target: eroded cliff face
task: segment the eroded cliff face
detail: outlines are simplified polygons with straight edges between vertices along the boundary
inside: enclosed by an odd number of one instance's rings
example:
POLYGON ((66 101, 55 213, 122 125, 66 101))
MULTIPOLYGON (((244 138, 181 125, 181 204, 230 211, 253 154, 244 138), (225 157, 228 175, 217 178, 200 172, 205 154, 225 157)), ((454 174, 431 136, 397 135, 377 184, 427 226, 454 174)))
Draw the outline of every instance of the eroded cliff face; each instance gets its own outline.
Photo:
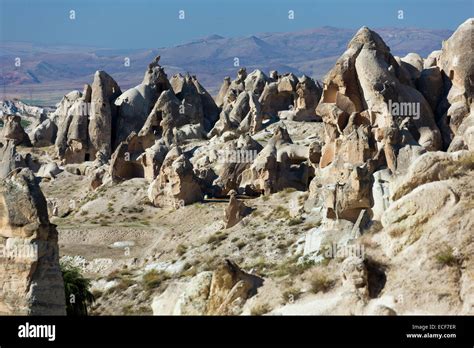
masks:
POLYGON ((55 226, 49 222, 46 200, 32 172, 28 168, 13 173, 5 179, 0 180, 0 315, 66 315, 64 285, 59 265, 58 236, 55 226))

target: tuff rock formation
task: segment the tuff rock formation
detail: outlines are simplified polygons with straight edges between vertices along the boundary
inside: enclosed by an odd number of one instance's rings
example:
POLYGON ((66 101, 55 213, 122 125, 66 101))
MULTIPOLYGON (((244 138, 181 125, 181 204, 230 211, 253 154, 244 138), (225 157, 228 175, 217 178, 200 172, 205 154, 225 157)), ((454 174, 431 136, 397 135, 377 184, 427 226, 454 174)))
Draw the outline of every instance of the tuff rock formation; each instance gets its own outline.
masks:
POLYGON ((229 203, 225 210, 225 228, 229 228, 235 225, 240 222, 243 218, 249 214, 251 209, 245 205, 245 203, 237 199, 237 192, 232 189, 229 193, 230 198, 229 203))
POLYGON ((243 172, 250 167, 256 158, 258 153, 262 150, 262 146, 248 135, 241 135, 238 139, 232 140, 228 142, 221 148, 215 152, 215 158, 211 158, 216 162, 214 166, 207 165, 212 160, 207 156, 203 156, 197 164, 199 169, 212 167, 210 168, 217 178, 207 175, 211 180, 212 190, 210 193, 215 196, 227 196, 231 190, 238 191, 243 172))
POLYGON ((53 145, 55 141, 57 134, 58 129, 56 125, 51 119, 47 118, 42 121, 28 133, 32 145, 36 147, 41 147, 53 145))
POLYGON ((23 128, 21 124, 21 117, 13 115, 7 115, 0 137, 3 142, 12 141, 16 145, 32 146, 30 140, 27 134, 23 128))
POLYGON ((176 208, 196 202, 203 198, 201 188, 193 171, 193 166, 178 147, 173 147, 167 154, 161 167, 159 175, 151 184, 148 191, 148 196, 153 205, 158 206, 170 206, 176 208))
POLYGON ((144 150, 142 139, 136 133, 132 132, 127 139, 119 144, 112 156, 110 162, 110 176, 114 182, 118 182, 137 177, 144 177, 144 171, 139 159, 144 150))
POLYGON ((298 79, 295 75, 290 73, 282 76, 278 76, 278 81, 267 83, 263 91, 260 96, 259 101, 262 105, 262 112, 265 117, 277 117, 278 111, 291 109, 295 105, 296 91, 296 87, 298 83, 298 79))
POLYGON ((0 245, 2 249, 2 256, 0 260, 0 313, 4 315, 66 315, 64 286, 61 271, 59 267, 58 235, 55 226, 49 222, 46 200, 40 189, 32 172, 26 168, 11 174, 7 179, 0 179, 0 245))
POLYGON ((474 64, 470 50, 465 46, 472 38, 474 34, 474 19, 470 18, 460 25, 453 35, 443 43, 443 47, 437 59, 437 65, 443 74, 444 90, 448 90, 445 101, 440 101, 439 111, 440 123, 449 126, 449 131, 444 132, 446 145, 449 140, 451 140, 448 151, 456 151, 462 149, 473 149, 474 135, 473 101, 474 89, 474 64))
POLYGON ((118 113, 116 125, 116 134, 114 140, 114 146, 118 146, 118 144, 126 139, 133 131, 138 133, 142 127, 160 95, 163 91, 172 88, 164 70, 159 64, 160 57, 158 55, 153 62, 149 64, 148 68, 145 73, 142 83, 135 87, 124 92, 115 100, 114 104, 118 109, 118 113))
POLYGON ((308 174, 308 167, 301 161, 307 159, 307 154, 298 155, 299 148, 293 144, 286 128, 277 127, 271 139, 254 160, 250 167, 242 172, 242 179, 239 186, 245 193, 252 195, 256 193, 262 193, 266 195, 277 192, 285 188, 292 187, 299 189, 303 189, 307 186, 308 174), (298 166, 292 166, 292 161, 302 164, 298 166))
POLYGON ((90 121, 88 127, 89 138, 91 143, 91 152, 94 156, 96 152, 100 152, 107 157, 112 153, 112 132, 117 120, 117 109, 114 103, 115 99, 122 94, 120 88, 113 78, 103 71, 96 71, 93 82, 91 86, 91 103, 92 109, 90 113, 90 121))
POLYGON ((57 137, 55 143, 58 156, 66 163, 80 163, 86 160, 91 160, 91 153, 89 152, 88 117, 91 101, 91 87, 85 84, 83 93, 76 91, 70 93, 63 98, 56 112, 58 114, 57 118, 58 130, 57 137))
MULTIPOLYGON (((42 200, 29 192, 37 192, 37 184, 29 171, 19 169, 28 166, 38 177, 48 196, 50 212, 69 227, 63 235, 66 252, 95 243, 93 252, 104 247, 110 255, 123 246, 133 245, 132 254, 104 260, 90 254, 77 262, 98 279, 93 285, 103 294, 95 313, 131 313, 130 303, 139 306, 142 315, 151 290, 156 293, 152 306, 155 314, 208 315, 271 314, 471 314, 474 310, 472 273, 473 177, 474 126, 472 113, 473 69, 470 48, 474 20, 469 19, 437 50, 424 59, 414 52, 402 57, 396 57, 378 34, 363 26, 321 84, 310 77, 239 69, 235 79, 225 78, 215 102, 193 74, 175 74, 169 80, 157 57, 150 65, 141 84, 123 93, 109 74, 96 72, 92 85, 66 95, 52 114, 40 117, 31 125, 29 137, 36 149, 22 147, 26 138, 17 119, 9 117, 0 144, 0 174, 7 210, 3 231, 30 231, 33 236, 2 237, 4 242, 36 243, 47 249, 42 255, 58 256, 54 230, 43 213, 42 200), (215 264, 225 254, 236 258, 243 268, 230 261, 215 264), (16 220, 25 205, 30 205, 23 221, 16 220), (127 288, 128 281, 142 276, 144 280, 127 288), (129 219, 137 220, 137 226, 124 228, 129 219), (312 288, 297 299, 297 289, 312 288), (229 196, 223 218, 221 202, 229 196), (57 158, 47 146, 54 142, 57 158), (264 283, 254 272, 266 276, 264 283), (104 269, 115 273, 105 277, 104 269), (70 198, 77 206, 68 206, 70 198)), ((29 293, 21 297, 40 264, 30 263, 19 272, 26 282, 14 281, 20 292, 8 289, 8 302, 0 311, 30 313, 29 293)), ((4 266, 9 270, 18 265, 9 259, 4 266)), ((10 273, 2 273, 6 283, 11 281, 10 273)))
MULTIPOLYGON (((393 174, 399 171, 397 155, 407 152, 406 147, 419 146, 427 150, 436 150, 442 147, 441 135, 435 120, 432 108, 420 92, 414 88, 414 82, 422 77, 423 61, 416 55, 409 55, 401 60, 405 65, 399 64, 381 38, 374 32, 365 27, 358 31, 349 44, 348 48, 325 78, 325 85, 321 100, 316 111, 322 117, 325 128, 326 140, 321 152, 318 172, 313 186, 324 198, 324 204, 329 218, 343 218, 355 222, 363 210, 371 208, 374 204, 372 196, 373 173, 387 166, 393 174), (402 115, 396 108, 403 105, 412 105, 419 108, 417 113, 402 115), (409 74, 404 74, 403 69, 408 70, 408 64, 413 71, 409 74)), ((427 81, 418 84, 422 87, 427 81)))
POLYGON ((207 136, 212 137, 215 135, 221 135, 228 131, 232 131, 239 134, 246 133, 254 134, 262 129, 262 121, 261 106, 256 95, 252 92, 246 92, 244 91, 239 94, 236 100, 229 103, 225 106, 213 128, 207 136))
POLYGON ((14 141, 11 140, 4 143, 0 142, 0 178, 5 178, 13 171, 18 168, 27 167, 23 157, 18 153, 15 144, 14 146, 14 141))
POLYGON ((160 295, 154 298, 152 307, 154 315, 238 315, 242 312, 242 308, 246 301, 257 293, 257 289, 263 285, 263 279, 257 276, 244 272, 232 261, 227 259, 220 262, 215 271, 202 272, 197 275, 188 283, 178 287, 169 292, 167 291, 160 295))

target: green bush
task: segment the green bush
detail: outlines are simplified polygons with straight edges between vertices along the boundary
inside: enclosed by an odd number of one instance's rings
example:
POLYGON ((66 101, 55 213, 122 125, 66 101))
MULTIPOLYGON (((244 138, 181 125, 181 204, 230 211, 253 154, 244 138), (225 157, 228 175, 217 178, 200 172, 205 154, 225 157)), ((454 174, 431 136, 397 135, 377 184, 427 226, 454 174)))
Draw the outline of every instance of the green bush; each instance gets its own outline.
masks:
POLYGON ((74 316, 83 316, 88 315, 88 305, 91 305, 95 300, 94 296, 90 291, 90 287, 91 283, 89 279, 84 278, 80 272, 79 268, 75 267, 68 263, 61 263, 61 269, 64 282, 66 301, 66 307, 67 315, 74 316))

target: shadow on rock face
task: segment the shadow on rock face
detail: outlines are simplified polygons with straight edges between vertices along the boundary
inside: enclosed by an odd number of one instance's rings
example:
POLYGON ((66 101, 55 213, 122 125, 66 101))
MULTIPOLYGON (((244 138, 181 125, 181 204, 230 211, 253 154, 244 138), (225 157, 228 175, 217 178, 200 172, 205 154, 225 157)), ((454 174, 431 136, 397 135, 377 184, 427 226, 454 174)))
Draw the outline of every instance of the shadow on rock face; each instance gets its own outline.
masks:
POLYGON ((366 259, 364 262, 366 266, 368 275, 368 289, 370 298, 377 298, 381 293, 386 283, 386 276, 385 272, 386 266, 372 259, 366 259))

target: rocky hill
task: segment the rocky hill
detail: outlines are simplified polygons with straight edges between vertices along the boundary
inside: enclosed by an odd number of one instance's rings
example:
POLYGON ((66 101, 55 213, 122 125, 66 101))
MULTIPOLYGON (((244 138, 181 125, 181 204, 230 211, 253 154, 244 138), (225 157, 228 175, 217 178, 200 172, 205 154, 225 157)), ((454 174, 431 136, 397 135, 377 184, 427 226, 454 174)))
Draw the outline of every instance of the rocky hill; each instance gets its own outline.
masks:
MULTIPOLYGON (((162 55, 149 60, 140 84, 123 90, 112 74, 96 70, 90 83, 65 95, 54 111, 42 116, 25 130, 18 115, 5 115, 0 137, 0 241, 3 251, 29 247, 42 251, 26 260, 15 256, 0 259, 0 313, 64 314, 59 261, 78 266, 93 282, 94 303, 90 312, 95 315, 112 314, 198 315, 357 314, 397 315, 412 314, 474 314, 474 108, 474 67, 469 48, 474 31, 474 19, 469 18, 427 58, 411 52, 401 57, 394 55, 381 34, 364 26, 343 44, 345 48, 321 82, 280 69, 268 72, 239 67, 233 79, 225 77, 214 98, 195 75, 185 73, 169 74, 162 55)), ((251 57, 273 53, 270 37, 255 36, 246 41, 251 57)), ((226 40, 213 36, 204 42, 226 40)))

